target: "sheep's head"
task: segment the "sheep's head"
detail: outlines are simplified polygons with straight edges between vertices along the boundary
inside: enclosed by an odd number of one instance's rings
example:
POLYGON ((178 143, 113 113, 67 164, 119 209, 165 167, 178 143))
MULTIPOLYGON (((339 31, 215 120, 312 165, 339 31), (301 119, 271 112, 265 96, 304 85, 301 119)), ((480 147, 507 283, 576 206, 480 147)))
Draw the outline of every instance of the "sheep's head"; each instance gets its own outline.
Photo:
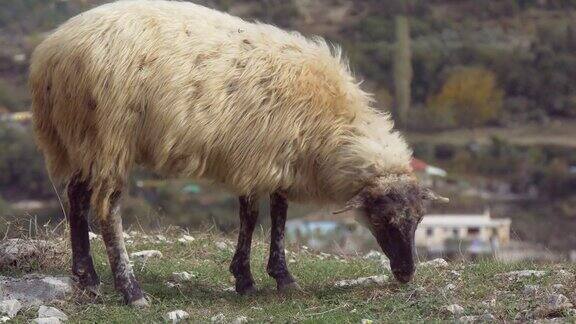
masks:
POLYGON ((415 231, 424 214, 424 205, 426 200, 434 200, 447 201, 447 199, 437 196, 429 189, 421 187, 413 178, 406 176, 390 176, 386 178, 380 178, 371 185, 366 187, 347 203, 345 210, 355 209, 359 211, 359 221, 367 226, 390 261, 392 271, 396 279, 404 284, 412 280, 415 269, 414 253, 415 249, 414 242, 415 231))

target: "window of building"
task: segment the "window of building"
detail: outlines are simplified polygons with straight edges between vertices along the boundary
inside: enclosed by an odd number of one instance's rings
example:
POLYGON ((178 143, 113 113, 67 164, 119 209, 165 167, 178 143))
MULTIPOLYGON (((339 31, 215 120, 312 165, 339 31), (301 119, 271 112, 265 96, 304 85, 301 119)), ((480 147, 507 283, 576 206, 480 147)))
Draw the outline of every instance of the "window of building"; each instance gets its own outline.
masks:
POLYGON ((457 228, 453 228, 455 229, 452 229, 452 233, 453 237, 457 238, 459 236, 459 232, 457 228))
POLYGON ((480 233, 480 228, 476 227, 471 227, 467 229, 467 233, 470 235, 476 235, 480 233))
POLYGON ((433 236, 434 233, 433 228, 427 228, 426 231, 426 235, 429 237, 433 236))

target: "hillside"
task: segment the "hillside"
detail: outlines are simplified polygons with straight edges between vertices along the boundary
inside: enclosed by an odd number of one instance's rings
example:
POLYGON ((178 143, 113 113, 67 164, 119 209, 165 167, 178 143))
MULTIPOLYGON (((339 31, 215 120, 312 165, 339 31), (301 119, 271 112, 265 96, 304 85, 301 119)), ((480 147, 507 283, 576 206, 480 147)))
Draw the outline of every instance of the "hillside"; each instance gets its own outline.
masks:
MULTIPOLYGON (((411 86, 414 104, 410 127, 416 130, 431 127, 460 127, 460 121, 438 123, 435 118, 449 119, 450 115, 432 116, 424 112, 441 90, 442 86, 459 67, 482 68, 496 76, 498 90, 504 93, 502 101, 496 103, 498 111, 488 122, 506 125, 512 120, 540 121, 547 116, 573 119, 576 115, 576 102, 574 98, 574 78, 576 66, 576 24, 576 6, 573 2, 560 0, 532 1, 509 0, 496 2, 460 1, 415 1, 405 2, 394 0, 377 1, 323 0, 316 1, 302 0, 281 1, 277 0, 198 0, 197 3, 220 9, 251 20, 259 20, 302 32, 307 35, 320 35, 343 46, 352 63, 352 67, 366 83, 366 87, 376 93, 380 108, 393 108, 394 87, 392 65, 395 36, 394 17, 400 13, 410 16, 410 34, 412 38, 414 79, 411 86)), ((108 1, 104 0, 7 0, 0 3, 0 105, 10 110, 28 109, 29 101, 25 85, 28 61, 32 50, 47 33, 71 16, 108 1)))
MULTIPOLYGON (((186 243, 178 242, 183 232, 172 230, 158 235, 130 232, 127 238, 129 252, 145 250, 159 250, 163 256, 140 261, 133 259, 136 272, 152 303, 151 309, 139 310, 121 305, 121 298, 112 290, 112 280, 100 238, 92 240, 95 263, 103 281, 100 297, 93 301, 86 296, 70 296, 65 300, 46 303, 63 311, 69 318, 69 323, 90 322, 120 322, 125 323, 162 322, 165 313, 179 309, 189 313, 191 322, 242 323, 249 322, 324 322, 371 323, 367 320, 384 323, 458 320, 469 323, 482 321, 522 321, 556 318, 574 322, 576 296, 575 265, 504 264, 489 262, 444 265, 442 261, 420 264, 414 283, 402 286, 392 279, 377 253, 371 253, 369 257, 354 257, 314 252, 305 247, 288 246, 289 265, 304 291, 291 295, 278 295, 272 280, 264 272, 268 246, 262 236, 256 240, 253 252, 252 267, 259 291, 251 296, 239 296, 230 289, 233 283, 227 269, 233 253, 233 240, 215 234, 193 233, 186 243), (338 282, 367 276, 381 276, 376 282, 360 283, 338 282), (174 272, 189 272, 189 278, 178 280, 174 277, 174 272)), ((5 267, 0 272, 0 286, 6 276, 21 277, 25 272, 21 269, 46 275, 68 275, 70 255, 65 246, 64 254, 51 262, 39 262, 32 259, 23 260, 18 269, 5 267)), ((13 323, 24 323, 37 316, 37 306, 23 308, 13 319, 13 323)), ((57 246, 68 245, 53 236, 57 246)))
MULTIPOLYGON (((574 249, 576 222, 576 83, 576 2, 569 0, 504 0, 500 1, 452 0, 193 0, 199 3, 252 20, 267 22, 308 35, 320 35, 342 46, 364 88, 374 93, 377 108, 393 112, 397 109, 393 68, 396 47, 395 20, 400 15, 407 15, 410 26, 408 35, 411 41, 413 78, 410 87, 412 100, 406 123, 399 123, 418 159, 447 170, 448 178, 437 182, 436 191, 449 195, 453 203, 441 212, 457 213, 467 210, 481 211, 490 208, 496 217, 511 217, 514 238, 540 243, 551 249, 567 252, 574 249), (468 190, 488 193, 489 198, 461 195, 468 190), (523 196, 525 200, 502 202, 499 196, 523 196), (556 226, 541 226, 551 222, 556 226)), ((37 44, 53 29, 70 17, 110 0, 2 0, 0 4, 0 114, 30 109, 30 99, 26 85, 30 55, 37 44)), ((124 222, 157 229, 159 222, 193 228, 210 222, 225 232, 236 227, 237 218, 234 209, 236 199, 212 187, 202 187, 186 179, 162 181, 152 174, 139 170, 131 178, 124 210, 124 222)), ((62 218, 53 188, 45 172, 44 162, 35 147, 30 124, 0 123, 0 220, 19 218, 22 214, 56 222, 62 218), (15 208, 30 201, 52 207, 41 210, 15 208)), ((311 210, 291 208, 292 217, 304 216, 311 210)))

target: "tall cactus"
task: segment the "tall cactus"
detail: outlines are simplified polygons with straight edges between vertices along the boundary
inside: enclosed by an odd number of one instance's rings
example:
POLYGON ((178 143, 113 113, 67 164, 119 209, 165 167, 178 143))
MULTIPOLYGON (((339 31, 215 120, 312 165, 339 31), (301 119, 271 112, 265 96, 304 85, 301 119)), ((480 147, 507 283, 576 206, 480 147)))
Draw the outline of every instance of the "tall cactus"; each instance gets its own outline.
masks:
POLYGON ((407 16, 401 14, 396 17, 396 42, 393 66, 395 90, 395 116, 397 124, 401 127, 405 127, 407 122, 407 117, 411 104, 411 85, 413 73, 411 60, 412 56, 410 32, 409 22, 407 16))

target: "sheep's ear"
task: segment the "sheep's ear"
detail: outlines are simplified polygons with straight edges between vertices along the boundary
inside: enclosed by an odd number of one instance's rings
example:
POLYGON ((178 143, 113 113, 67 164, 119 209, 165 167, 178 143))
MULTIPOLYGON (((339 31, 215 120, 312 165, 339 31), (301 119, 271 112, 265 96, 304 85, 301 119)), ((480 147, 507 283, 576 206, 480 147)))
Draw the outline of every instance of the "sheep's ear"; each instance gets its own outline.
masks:
POLYGON ((346 203, 343 209, 336 211, 333 212, 333 214, 338 214, 342 213, 362 207, 364 200, 361 194, 359 193, 351 199, 346 203))
POLYGON ((422 196, 423 199, 435 202, 448 203, 449 203, 449 198, 444 197, 440 196, 435 193, 430 189, 429 188, 425 188, 423 191, 422 196))

